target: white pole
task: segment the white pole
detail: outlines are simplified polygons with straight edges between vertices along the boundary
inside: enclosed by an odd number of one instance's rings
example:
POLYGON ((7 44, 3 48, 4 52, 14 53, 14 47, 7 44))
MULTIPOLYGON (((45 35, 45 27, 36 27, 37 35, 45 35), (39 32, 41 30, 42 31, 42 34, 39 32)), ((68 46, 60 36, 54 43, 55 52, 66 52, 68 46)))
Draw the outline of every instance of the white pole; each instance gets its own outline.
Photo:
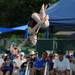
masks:
POLYGON ((28 71, 29 67, 29 63, 28 61, 25 73, 25 75, 26 75, 30 74, 28 73, 29 69, 28 71))
POLYGON ((45 65, 44 75, 47 75, 47 61, 45 65))
POLYGON ((54 50, 58 48, 58 46, 57 41, 56 43, 57 38, 53 38, 53 53, 54 51, 54 50))
POLYGON ((53 53, 55 49, 55 39, 53 37, 53 53))

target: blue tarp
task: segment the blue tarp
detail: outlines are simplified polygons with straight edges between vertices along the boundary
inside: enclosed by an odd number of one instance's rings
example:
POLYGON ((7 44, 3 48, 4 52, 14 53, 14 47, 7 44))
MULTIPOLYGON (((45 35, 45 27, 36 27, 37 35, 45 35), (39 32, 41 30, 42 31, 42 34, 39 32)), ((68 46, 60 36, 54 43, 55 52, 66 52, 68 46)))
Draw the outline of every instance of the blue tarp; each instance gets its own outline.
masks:
POLYGON ((61 24, 66 25, 64 24, 69 25, 75 25, 75 0, 59 0, 59 1, 47 9, 47 11, 46 11, 49 16, 50 20, 50 22, 61 25, 61 24))
POLYGON ((13 28, 0 28, 0 33, 6 32, 10 32, 20 30, 24 30, 28 29, 28 25, 23 25, 25 26, 21 26, 13 28))
POLYGON ((15 30, 24 30, 28 29, 28 25, 23 25, 25 26, 21 26, 13 28, 11 29, 15 30))

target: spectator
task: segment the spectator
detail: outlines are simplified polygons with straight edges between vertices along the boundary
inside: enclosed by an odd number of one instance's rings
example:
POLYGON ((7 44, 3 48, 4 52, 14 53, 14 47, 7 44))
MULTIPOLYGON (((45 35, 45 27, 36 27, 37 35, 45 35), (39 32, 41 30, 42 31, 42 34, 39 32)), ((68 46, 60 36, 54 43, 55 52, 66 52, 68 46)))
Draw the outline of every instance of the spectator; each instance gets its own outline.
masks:
POLYGON ((13 61, 13 63, 17 64, 14 66, 17 66, 19 69, 21 65, 19 64, 21 63, 20 56, 18 53, 13 61))
POLYGON ((4 60, 4 55, 2 55, 2 57, 0 59, 0 69, 4 61, 3 58, 4 60))
POLYGON ((23 62, 27 62, 27 58, 26 60, 24 52, 21 52, 20 55, 20 60, 23 62))
POLYGON ((15 73, 13 74, 17 73, 18 74, 19 73, 20 74, 25 72, 24 67, 24 63, 28 62, 27 61, 26 57, 25 59, 25 55, 22 51, 21 53, 17 54, 16 58, 13 60, 14 64, 14 71, 15 73))
POLYGON ((36 57, 37 59, 37 54, 33 51, 31 51, 30 56, 30 66, 32 69, 34 62, 35 64, 36 57))
POLYGON ((27 63, 27 59, 25 59, 25 57, 23 56, 25 56, 24 52, 22 52, 20 53, 20 57, 21 67, 20 65, 19 75, 24 75, 25 73, 27 63))
POLYGON ((34 75, 39 72, 41 75, 45 74, 44 73, 45 64, 46 62, 45 57, 45 53, 43 53, 42 56, 42 58, 38 58, 36 59, 32 69, 32 75, 34 75))
POLYGON ((64 52, 63 51, 59 51, 58 53, 59 55, 58 59, 54 61, 53 71, 53 75, 57 75, 55 74, 62 75, 70 75, 70 63, 68 59, 64 57, 64 52))
POLYGON ((10 52, 13 53, 11 54, 15 56, 21 51, 20 47, 19 47, 13 42, 10 47, 10 52))
POLYGON ((50 54, 49 57, 48 61, 49 73, 51 75, 52 74, 54 62, 53 61, 53 54, 50 54))
POLYGON ((27 62, 26 62, 22 63, 22 64, 20 68, 19 75, 25 75, 26 68, 27 66, 27 62))
POLYGON ((13 69, 13 65, 10 61, 9 57, 7 55, 4 59, 4 62, 1 67, 1 71, 3 72, 3 75, 7 75, 5 74, 9 73, 9 75, 12 75, 13 69))
POLYGON ((71 70, 72 75, 75 75, 75 58, 72 57, 71 60, 70 64, 71 70))
POLYGON ((22 52, 19 54, 17 54, 16 58, 12 61, 16 63, 18 68, 20 68, 23 63, 27 61, 24 57, 24 53, 22 52))

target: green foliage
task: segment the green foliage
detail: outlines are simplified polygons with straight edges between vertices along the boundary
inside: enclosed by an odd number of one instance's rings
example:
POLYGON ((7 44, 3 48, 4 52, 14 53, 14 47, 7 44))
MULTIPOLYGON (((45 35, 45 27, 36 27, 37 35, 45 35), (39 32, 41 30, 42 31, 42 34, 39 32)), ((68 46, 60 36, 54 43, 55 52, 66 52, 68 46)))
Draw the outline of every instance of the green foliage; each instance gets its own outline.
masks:
POLYGON ((39 38, 43 38, 44 37, 44 33, 40 33, 38 34, 39 38))

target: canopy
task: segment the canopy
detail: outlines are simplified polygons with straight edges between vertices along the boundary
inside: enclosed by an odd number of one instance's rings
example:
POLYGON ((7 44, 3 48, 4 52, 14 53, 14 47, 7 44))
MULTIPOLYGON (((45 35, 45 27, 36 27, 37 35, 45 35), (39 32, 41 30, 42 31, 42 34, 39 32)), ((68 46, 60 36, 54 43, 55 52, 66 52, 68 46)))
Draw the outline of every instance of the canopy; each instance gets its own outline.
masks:
POLYGON ((75 25, 75 0, 59 0, 59 1, 47 9, 47 11, 46 11, 49 16, 50 20, 50 22, 54 23, 56 26, 56 24, 59 25, 63 25, 61 24, 66 25, 64 24, 69 25, 75 25))

